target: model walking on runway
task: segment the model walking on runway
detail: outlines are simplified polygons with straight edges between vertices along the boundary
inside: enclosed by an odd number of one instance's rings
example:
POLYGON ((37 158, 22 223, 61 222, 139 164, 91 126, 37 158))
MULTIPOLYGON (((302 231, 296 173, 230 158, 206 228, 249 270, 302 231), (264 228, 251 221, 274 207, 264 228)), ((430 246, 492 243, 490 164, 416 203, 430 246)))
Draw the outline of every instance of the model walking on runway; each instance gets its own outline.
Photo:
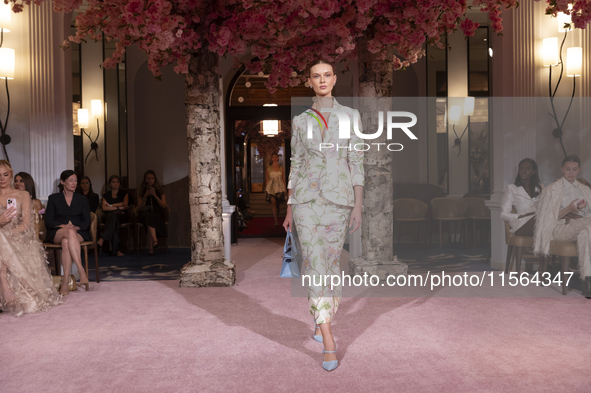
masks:
MULTIPOLYGON (((339 121, 336 113, 331 113, 325 110, 332 107, 348 114, 352 126, 356 110, 340 105, 332 96, 332 91, 337 79, 332 66, 320 60, 311 67, 308 82, 315 93, 313 111, 309 110, 294 118, 292 124, 291 149, 291 169, 287 188, 289 194, 286 218, 283 224, 287 232, 293 226, 299 236, 301 253, 303 257, 302 275, 314 276, 341 275, 339 262, 347 228, 352 227, 351 234, 360 228, 364 178, 363 161, 363 152, 335 146, 353 146, 363 141, 351 130, 351 139, 339 139, 339 121), (319 112, 327 123, 313 121, 313 137, 309 139, 307 131, 308 118, 313 114, 317 117, 319 112)), ((323 368, 332 372, 338 365, 335 342, 331 329, 331 323, 338 309, 342 291, 341 286, 315 285, 313 278, 308 290, 309 310, 317 326, 313 337, 324 344, 323 368)))

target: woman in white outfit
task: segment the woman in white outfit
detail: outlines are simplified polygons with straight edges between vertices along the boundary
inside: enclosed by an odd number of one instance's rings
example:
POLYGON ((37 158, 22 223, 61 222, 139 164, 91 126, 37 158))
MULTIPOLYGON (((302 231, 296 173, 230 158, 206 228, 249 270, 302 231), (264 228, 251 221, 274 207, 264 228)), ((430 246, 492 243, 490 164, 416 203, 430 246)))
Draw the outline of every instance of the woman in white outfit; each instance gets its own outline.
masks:
POLYGON ((525 158, 519 164, 519 171, 514 183, 507 186, 504 193, 501 206, 501 218, 505 221, 509 222, 511 233, 521 236, 533 236, 536 219, 536 206, 539 200, 539 196, 543 187, 539 179, 537 163, 533 159, 525 158), (517 213, 511 212, 514 207, 517 213))
POLYGON ((579 256, 579 269, 581 278, 583 282, 583 295, 591 299, 591 209, 588 204, 591 199, 591 189, 577 180, 580 169, 580 159, 575 155, 567 155, 562 163, 562 169, 563 177, 546 187, 541 194, 534 237, 534 252, 539 255, 549 255, 550 241, 567 242, 576 242, 579 256))

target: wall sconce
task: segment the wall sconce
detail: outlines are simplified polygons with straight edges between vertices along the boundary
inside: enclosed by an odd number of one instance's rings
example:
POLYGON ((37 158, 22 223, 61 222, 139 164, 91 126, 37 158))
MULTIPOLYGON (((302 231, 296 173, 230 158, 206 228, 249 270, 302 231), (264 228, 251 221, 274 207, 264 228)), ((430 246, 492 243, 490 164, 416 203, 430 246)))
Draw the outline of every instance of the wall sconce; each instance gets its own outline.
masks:
POLYGON ((470 116, 472 116, 474 112, 475 98, 473 97, 466 97, 464 103, 464 116, 468 116, 468 122, 460 137, 456 132, 455 127, 459 122, 461 110, 461 108, 459 105, 455 105, 451 106, 449 114, 449 123, 453 125, 453 131, 456 137, 453 144, 452 149, 459 146, 458 157, 459 157, 461 153, 461 145, 462 139, 466 132, 470 127, 470 116))
POLYGON ((279 132, 279 121, 277 120, 263 120, 263 134, 269 137, 275 137, 279 132))
MULTIPOLYGON (((572 23, 571 14, 567 15, 560 11, 557 15, 558 32, 560 33, 567 32, 572 29, 572 23)), ((571 11, 573 6, 570 3, 568 6, 569 11, 571 11)))
MULTIPOLYGON (((567 49, 567 64, 566 71, 567 77, 576 77, 581 76, 582 70, 582 47, 571 47, 567 49)), ((573 87, 574 85, 575 79, 573 79, 573 87)))
POLYGON ((0 120, 0 140, 5 158, 10 162, 5 146, 11 142, 11 137, 5 133, 10 112, 10 97, 8 87, 8 79, 14 79, 14 69, 15 55, 14 50, 6 48, 2 49, 3 37, 4 32, 9 32, 12 11, 10 4, 4 4, 4 2, 0 2, 0 78, 4 78, 5 80, 7 96, 7 113, 4 125, 0 120))
POLYGON ((79 126, 90 141, 90 149, 85 159, 85 165, 90 154, 94 151, 96 160, 99 161, 98 156, 98 141, 100 134, 99 118, 103 115, 103 109, 101 100, 91 100, 91 105, 92 117, 96 118, 97 124, 97 133, 96 138, 92 139, 89 133, 88 133, 83 129, 88 127, 89 119, 88 113, 88 109, 79 109, 78 112, 79 120, 78 118, 79 126), (84 122, 85 123, 81 123, 81 115, 84 122), (85 127, 84 127, 80 124, 85 124, 85 127))
POLYGON ((88 109, 85 109, 81 108, 77 110, 78 114, 78 124, 81 129, 88 128, 89 124, 88 111, 88 109))
MULTIPOLYGON (((576 90, 576 77, 582 75, 582 47, 577 47, 567 48, 567 59, 566 64, 563 60, 562 54, 565 41, 569 30, 572 30, 572 25, 571 16, 559 12, 557 16, 558 32, 565 32, 559 49, 558 46, 558 37, 552 37, 543 39, 543 66, 549 68, 549 96, 552 109, 551 117, 554 119, 556 126, 552 132, 552 135, 559 140, 562 149, 565 157, 567 153, 562 140, 563 132, 562 128, 566 120, 572 104, 576 90), (559 120, 554 103, 554 99, 562 79, 566 66, 566 75, 573 78, 573 88, 570 102, 562 120, 559 120), (560 65, 560 72, 556 86, 552 89, 552 68, 560 65)), ((569 4, 569 10, 573 7, 569 4)))
POLYGON ((15 63, 15 50, 8 48, 0 48, 0 79, 5 79, 5 83, 7 98, 7 111, 4 123, 0 120, 0 133, 1 131, 0 141, 6 160, 10 162, 5 146, 11 142, 11 138, 6 132, 8 122, 10 113, 10 97, 8 85, 8 79, 14 79, 15 63))
POLYGON ((551 67, 559 64, 558 55, 558 37, 550 37, 543 39, 543 63, 544 67, 551 67))

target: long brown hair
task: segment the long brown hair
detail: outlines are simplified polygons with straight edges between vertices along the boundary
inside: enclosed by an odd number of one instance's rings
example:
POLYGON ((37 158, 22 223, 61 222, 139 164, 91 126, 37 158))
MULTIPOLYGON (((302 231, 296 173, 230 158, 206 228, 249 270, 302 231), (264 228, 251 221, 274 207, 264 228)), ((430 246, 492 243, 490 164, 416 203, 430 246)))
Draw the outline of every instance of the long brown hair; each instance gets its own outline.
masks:
POLYGON ((30 195, 33 200, 37 199, 36 196, 36 189, 34 181, 31 175, 25 172, 19 172, 14 176, 15 180, 17 176, 20 177, 25 185, 25 189, 30 195))
POLYGON ((153 186, 156 191, 160 196, 164 194, 163 190, 159 183, 155 173, 153 170, 148 170, 144 173, 143 177, 143 181, 138 188, 138 198, 142 198, 146 191, 148 186, 146 181, 146 177, 149 173, 153 175, 155 180, 153 186))

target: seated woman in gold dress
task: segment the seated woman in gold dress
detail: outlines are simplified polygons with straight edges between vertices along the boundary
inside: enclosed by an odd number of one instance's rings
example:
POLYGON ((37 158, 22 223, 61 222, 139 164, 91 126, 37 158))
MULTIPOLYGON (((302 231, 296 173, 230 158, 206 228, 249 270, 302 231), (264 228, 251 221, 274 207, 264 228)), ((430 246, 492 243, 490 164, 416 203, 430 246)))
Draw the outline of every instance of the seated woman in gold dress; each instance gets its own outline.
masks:
POLYGON ((9 162, 4 160, 0 160, 0 309, 10 312, 17 316, 27 313, 45 311, 61 302, 61 297, 55 289, 47 265, 46 255, 35 229, 36 214, 33 208, 31 197, 27 191, 16 190, 13 186, 13 171, 9 162))

